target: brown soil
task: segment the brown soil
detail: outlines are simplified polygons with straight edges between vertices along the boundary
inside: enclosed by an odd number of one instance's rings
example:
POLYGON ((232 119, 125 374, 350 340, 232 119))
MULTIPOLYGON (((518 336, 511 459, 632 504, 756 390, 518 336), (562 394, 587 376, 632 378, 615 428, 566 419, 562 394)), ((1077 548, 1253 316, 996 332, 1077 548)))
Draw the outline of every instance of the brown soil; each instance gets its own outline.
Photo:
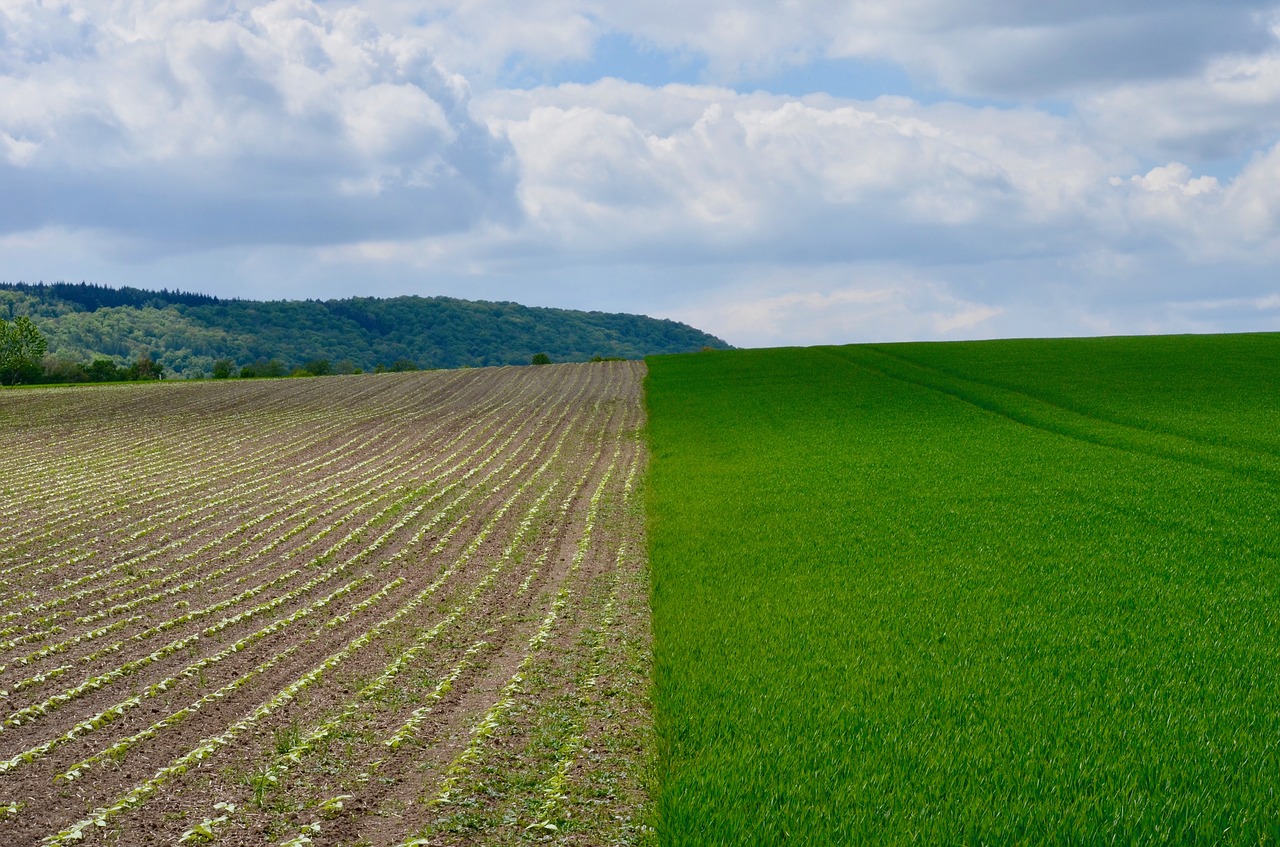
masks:
POLYGON ((644 470, 639 363, 606 363, 263 382, 149 386, 4 395, 0 419, 12 433, 0 448, 0 487, 12 542, 0 553, 0 675, 0 759, 14 762, 0 776, 0 832, 11 845, 58 843, 57 833, 94 816, 78 844, 170 845, 209 820, 213 839, 190 834, 184 844, 275 845, 303 835, 316 844, 398 844, 421 832, 433 842, 487 843, 541 837, 552 830, 527 829, 548 780, 565 791, 554 813, 573 817, 571 843, 628 843, 643 840, 648 624, 639 488, 644 470), (573 761, 540 755, 533 739, 567 703, 573 761), (235 725, 235 735, 179 774, 164 769, 235 725), (493 812, 459 834, 452 805, 463 800, 493 812), (67 781, 58 775, 135 735, 136 740, 67 781), (410 737, 395 749, 385 743, 415 712, 431 706, 410 737), (486 795, 494 768, 520 775, 520 784, 486 795), (119 715, 95 728, 83 722, 114 707, 119 715), (311 680, 291 700, 273 701, 302 678, 311 680), (489 716, 488 734, 479 741, 472 731, 489 716), (341 660, 317 676, 313 671, 335 655, 341 660), (557 609, 540 642, 530 639, 557 609), (620 738, 626 750, 601 753, 620 738))

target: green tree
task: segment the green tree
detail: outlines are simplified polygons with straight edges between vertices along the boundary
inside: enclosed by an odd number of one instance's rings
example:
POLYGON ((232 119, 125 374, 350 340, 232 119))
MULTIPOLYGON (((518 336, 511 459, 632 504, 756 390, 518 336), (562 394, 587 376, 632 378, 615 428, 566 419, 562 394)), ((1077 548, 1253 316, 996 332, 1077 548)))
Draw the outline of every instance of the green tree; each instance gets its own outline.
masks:
POLYGON ((330 360, 325 358, 315 358, 310 360, 303 366, 302 370, 314 376, 322 376, 332 373, 332 366, 330 360))
POLYGON ((531 364, 536 365, 545 365, 551 363, 551 357, 546 353, 537 353, 532 356, 531 360, 531 364))
POLYGON ((285 366, 277 358, 267 359, 261 356, 254 363, 240 368, 240 378, 280 377, 286 374, 285 366))
POLYGON ((0 318, 0 384, 9 385, 39 381, 42 374, 41 361, 47 349, 47 341, 32 321, 25 316, 18 316, 12 322, 0 318))
POLYGON ((42 364, 45 382, 61 384, 85 382, 89 380, 89 374, 86 366, 82 363, 63 357, 46 356, 42 364))
POLYGON ((90 381, 95 382, 108 382, 121 381, 126 378, 125 370, 121 368, 111 359, 100 358, 94 360, 86 370, 90 381))
POLYGON ((163 378, 163 368, 150 354, 144 354, 132 365, 127 370, 127 379, 132 380, 158 380, 163 378))
POLYGON ((228 358, 221 358, 214 361, 212 368, 212 377, 215 379, 227 379, 232 376, 235 368, 234 362, 228 358))

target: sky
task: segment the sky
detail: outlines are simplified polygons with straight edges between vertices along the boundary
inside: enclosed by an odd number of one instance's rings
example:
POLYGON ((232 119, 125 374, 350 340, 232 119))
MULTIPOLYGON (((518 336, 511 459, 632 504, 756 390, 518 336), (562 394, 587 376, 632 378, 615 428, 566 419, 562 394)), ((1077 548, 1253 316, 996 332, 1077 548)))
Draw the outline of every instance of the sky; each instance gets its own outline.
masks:
POLYGON ((741 347, 1001 337, 1280 330, 1280 6, 1251 0, 651 0, 641 3, 588 0, 0 0, 0 281, 83 281, 261 299, 439 295, 653 315, 688 322, 741 347))

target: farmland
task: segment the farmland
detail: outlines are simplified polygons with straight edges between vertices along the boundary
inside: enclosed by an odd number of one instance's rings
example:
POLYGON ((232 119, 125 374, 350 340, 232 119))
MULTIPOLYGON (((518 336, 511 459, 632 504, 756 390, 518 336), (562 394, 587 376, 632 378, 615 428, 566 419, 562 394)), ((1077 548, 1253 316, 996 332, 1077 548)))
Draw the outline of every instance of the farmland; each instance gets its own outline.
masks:
POLYGON ((719 352, 650 359, 647 390, 652 461, 647 497, 653 586, 657 829, 662 844, 1259 844, 1280 840, 1280 405, 1280 336, 1254 335, 893 345, 719 352))
POLYGON ((1280 336, 1251 336, 886 345, 702 353, 649 360, 647 452, 641 364, 620 362, 283 380, 3 391, 0 399, 0 832, 11 845, 288 845, 924 843, 1274 843, 1280 835, 1280 496, 1280 336))
POLYGON ((0 833, 8 845, 123 844, 381 845, 515 843, 552 836, 589 843, 643 841, 649 646, 642 497, 646 458, 642 440, 641 364, 622 362, 272 381, 0 392, 0 833))

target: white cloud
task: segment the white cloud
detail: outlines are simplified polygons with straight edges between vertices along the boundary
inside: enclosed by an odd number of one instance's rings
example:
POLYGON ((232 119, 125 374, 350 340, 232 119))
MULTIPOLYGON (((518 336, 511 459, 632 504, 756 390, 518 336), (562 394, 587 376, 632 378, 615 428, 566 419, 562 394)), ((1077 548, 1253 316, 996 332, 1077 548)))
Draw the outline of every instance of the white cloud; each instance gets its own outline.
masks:
POLYGON ((1114 177, 1109 182, 1124 198, 1124 218, 1128 233, 1164 242, 1170 252, 1196 262, 1226 262, 1241 266, 1275 262, 1280 256, 1280 144, 1254 156, 1226 185, 1213 176, 1195 174, 1188 165, 1175 161, 1125 179, 1114 177))
POLYGON ((534 292, 558 279, 575 279, 572 296, 599 309, 611 285, 648 288, 647 298, 617 293, 613 302, 694 322, 739 344, 1031 334, 1064 334, 1201 328, 1187 311, 1163 306, 1209 284, 1218 294, 1256 298, 1271 283, 1265 274, 1241 273, 1242 263, 1261 266, 1279 233, 1269 209, 1280 207, 1279 155, 1263 157, 1227 183, 1176 161, 1134 172, 1132 157, 1099 151, 1074 121, 1030 109, 1002 110, 946 104, 924 106, 898 97, 858 103, 823 97, 796 99, 703 86, 648 87, 607 79, 596 84, 489 93, 478 98, 474 110, 509 138, 523 166, 520 196, 526 210, 520 227, 493 227, 409 242, 378 241, 326 253, 335 266, 364 262, 429 272, 439 286, 454 278, 461 290, 534 292), (782 269, 763 287, 755 268, 782 269))
POLYGON ((865 51, 878 54, 918 69, 949 90, 971 94, 1044 97, 1099 90, 1130 80, 1172 77, 1195 73, 1206 61, 1228 52, 1258 52, 1275 42, 1265 17, 1272 4, 1255 0, 1191 0, 1173 4, 1151 0, 1119 4, 1097 0, 1066 3, 1011 3, 1004 0, 972 0, 963 4, 939 0, 879 0, 873 4, 880 24, 869 37, 864 30, 853 26, 835 29, 835 52, 857 55, 865 51))
POLYGON ((599 13, 613 4, 570 0, 535 0, 528 2, 513 0, 373 0, 362 5, 384 30, 399 32, 412 31, 430 44, 435 55, 449 67, 457 69, 471 79, 493 81, 509 63, 527 62, 549 67, 567 60, 590 58, 596 39, 608 30, 599 13))
POLYGON ((488 216, 509 218, 515 211, 510 150, 470 117, 467 83, 438 66, 421 38, 385 34, 354 7, 329 12, 309 0, 277 0, 244 8, 196 0, 185 3, 145 2, 54 7, 38 17, 25 2, 3 10, 5 54, 27 59, 0 71, 0 182, 12 200, 0 214, 0 231, 53 225, 114 230, 150 250, 252 241, 319 242, 367 237, 371 232, 419 233, 464 228, 488 216))
POLYGON ((1257 55, 1228 55, 1213 59, 1199 73, 1156 80, 1127 82, 1081 99, 1080 112, 1098 136, 1148 155, 1209 159, 1234 157, 1260 146, 1269 146, 1280 134, 1280 51, 1257 55))
POLYGON ((982 110, 958 106, 923 107, 896 97, 858 104, 819 97, 798 100, 698 86, 670 86, 658 89, 607 80, 593 85, 492 93, 477 100, 476 111, 510 139, 523 165, 521 190, 529 225, 541 240, 589 253, 645 252, 649 255, 706 255, 810 261, 891 256, 930 260, 1062 250, 1076 229, 1095 225, 1091 209, 1112 165, 1083 144, 1067 121, 1039 112, 982 110))
POLYGON ((924 337, 971 337, 983 335, 983 324, 1003 313, 1004 309, 958 298, 937 282, 875 269, 858 272, 822 269, 805 274, 777 273, 753 280, 739 280, 732 288, 713 291, 692 309, 693 320, 700 326, 745 346, 840 344, 852 341, 893 341, 924 337))
POLYGON ((1217 210, 1211 208, 1201 219, 1204 227, 1214 233, 1227 250, 1234 247, 1250 255, 1236 257, 1274 261, 1280 254, 1280 143, 1263 153, 1256 155, 1222 193, 1221 214, 1214 214, 1217 210), (1258 255, 1255 251, 1259 248, 1265 249, 1266 256, 1258 255))
POLYGON ((1141 0, 1120 4, 1098 1, 1032 3, 997 0, 863 0, 854 4, 837 0, 706 0, 696 3, 655 0, 645 3, 619 3, 602 0, 376 0, 370 8, 389 27, 419 26, 450 64, 486 80, 496 78, 511 60, 551 67, 562 61, 590 58, 595 40, 608 33, 623 33, 660 49, 702 58, 710 81, 725 83, 763 78, 779 70, 823 58, 849 57, 885 59, 909 68, 921 78, 960 93, 1011 96, 1049 96, 1108 87, 1127 80, 1183 76, 1194 72, 1215 56, 1238 52, 1257 53, 1273 41, 1269 17, 1273 5, 1259 0, 1141 0))

